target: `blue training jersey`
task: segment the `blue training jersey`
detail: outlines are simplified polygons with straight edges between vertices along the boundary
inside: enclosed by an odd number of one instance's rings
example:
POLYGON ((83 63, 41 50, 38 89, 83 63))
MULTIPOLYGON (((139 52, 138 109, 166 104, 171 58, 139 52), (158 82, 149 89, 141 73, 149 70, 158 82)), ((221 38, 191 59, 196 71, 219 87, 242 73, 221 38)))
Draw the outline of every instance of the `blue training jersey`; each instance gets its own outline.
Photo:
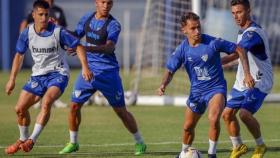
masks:
POLYGON ((172 54, 168 60, 166 66, 168 70, 174 73, 183 64, 188 75, 191 83, 191 93, 199 93, 204 92, 211 89, 220 87, 226 89, 226 82, 224 78, 220 57, 220 52, 224 52, 228 54, 232 53, 236 50, 237 45, 231 42, 220 39, 204 34, 202 36, 202 42, 198 46, 194 47, 190 46, 186 38, 176 49, 172 54))
MULTIPOLYGON (((65 45, 66 46, 72 48, 76 48, 79 43, 79 39, 78 39, 67 32, 65 29, 61 28, 60 35, 60 45, 63 49, 65 45)), ((16 52, 23 54, 27 51, 29 43, 28 35, 29 27, 28 27, 21 33, 17 41, 16 46, 16 52)), ((38 35, 43 37, 47 37, 53 34, 55 28, 58 27, 58 26, 50 22, 49 22, 48 26, 45 32, 38 33, 38 35)))
MULTIPOLYGON (((88 36, 96 40, 99 40, 100 36, 93 31, 99 31, 105 24, 108 19, 96 19, 92 12, 89 12, 82 17, 77 25, 75 32, 75 33, 80 39, 84 36, 88 36), (86 26, 88 21, 89 19, 89 28, 92 30, 90 31, 85 30, 88 26, 86 26)), ((119 66, 116 58, 115 53, 107 54, 102 53, 98 52, 87 52, 87 57, 89 64, 90 69, 95 73, 104 71, 113 70, 119 70, 119 66)), ((118 38, 121 30, 121 26, 119 22, 114 18, 112 17, 106 29, 104 34, 105 38, 107 35, 107 40, 113 41, 116 45, 117 44, 118 38)), ((95 44, 88 42, 85 44, 88 46, 96 46, 95 44)))

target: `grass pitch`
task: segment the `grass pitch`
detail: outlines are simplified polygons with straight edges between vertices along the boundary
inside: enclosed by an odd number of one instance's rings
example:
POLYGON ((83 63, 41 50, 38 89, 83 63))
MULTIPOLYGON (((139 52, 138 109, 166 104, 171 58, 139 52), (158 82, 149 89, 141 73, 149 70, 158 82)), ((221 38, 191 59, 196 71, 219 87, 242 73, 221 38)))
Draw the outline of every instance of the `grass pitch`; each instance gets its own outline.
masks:
MULTIPOLYGON (((79 135, 80 149, 77 153, 62 156, 57 154, 69 140, 67 119, 68 109, 53 109, 51 118, 48 124, 40 136, 33 150, 29 153, 18 152, 14 157, 90 157, 101 158, 106 157, 110 158, 114 157, 119 158, 133 158, 134 148, 134 142, 132 137, 114 113, 111 108, 102 106, 88 106, 83 108, 82 113, 82 122, 79 135)), ((184 107, 175 107, 171 106, 159 107, 135 106, 127 107, 134 115, 137 121, 142 134, 148 146, 147 154, 139 157, 148 158, 172 158, 181 150, 181 140, 184 110, 184 107)), ((4 90, 4 86, 8 78, 8 74, 4 73, 0 73, 0 87, 2 91, 0 95, 0 157, 9 157, 4 154, 4 148, 9 144, 13 143, 18 137, 18 128, 16 122, 16 116, 13 109, 22 86, 27 80, 30 73, 26 71, 22 71, 18 76, 16 88, 12 96, 5 95, 4 90)), ((263 136, 268 147, 268 150, 265 158, 278 158, 280 154, 280 114, 280 106, 276 104, 265 104, 256 116, 260 120, 263 136)), ((193 146, 202 151, 204 157, 206 157, 208 146, 208 124, 206 115, 204 115, 197 126, 196 133, 196 137, 193 146)), ((229 156, 231 145, 226 131, 222 121, 222 127, 219 146, 218 147, 218 158, 225 158, 229 156)), ((242 124, 241 129, 242 137, 251 150, 243 158, 250 158, 255 144, 251 136, 247 130, 242 124)), ((73 82, 78 71, 74 71, 64 95, 62 97, 62 101, 69 102, 73 82)), ((31 108, 32 122, 29 131, 32 131, 36 115, 40 110, 31 108)))

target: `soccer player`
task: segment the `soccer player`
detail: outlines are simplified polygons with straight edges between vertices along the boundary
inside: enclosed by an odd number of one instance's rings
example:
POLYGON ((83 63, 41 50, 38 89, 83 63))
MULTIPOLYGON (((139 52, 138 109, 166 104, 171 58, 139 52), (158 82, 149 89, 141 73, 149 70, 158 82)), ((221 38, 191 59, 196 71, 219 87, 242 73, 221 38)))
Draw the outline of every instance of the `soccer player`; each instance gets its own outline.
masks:
POLYGON ((195 127, 201 116, 205 111, 208 106, 209 133, 209 141, 208 158, 216 158, 216 148, 220 130, 220 117, 225 105, 226 91, 226 82, 224 78, 220 57, 220 52, 225 52, 230 54, 236 52, 240 57, 244 70, 244 82, 251 87, 254 85, 254 80, 250 74, 247 56, 241 48, 235 44, 222 39, 217 38, 201 33, 201 28, 199 16, 191 12, 189 12, 181 16, 181 29, 186 37, 171 55, 166 64, 166 69, 160 86, 157 91, 159 96, 163 95, 167 86, 170 82, 175 72, 183 64, 191 82, 190 95, 187 102, 187 107, 185 113, 185 117, 182 148, 181 156, 183 156, 188 149, 192 144, 195 134, 195 127))
POLYGON ((71 153, 79 150, 78 137, 78 131, 81 120, 81 110, 83 103, 87 101, 93 93, 94 93, 98 90, 103 93, 103 94, 109 102, 115 112, 128 130, 133 136, 136 142, 135 149, 135 155, 140 155, 144 153, 146 149, 146 147, 139 131, 135 120, 132 114, 128 112, 125 106, 124 93, 119 72, 119 66, 114 52, 115 48, 121 28, 120 24, 110 13, 110 11, 113 6, 113 0, 95 0, 96 12, 91 12, 84 15, 80 20, 73 34, 80 38, 86 36, 87 47, 86 45, 87 53, 87 58, 89 62, 89 66, 95 77, 93 81, 89 83, 84 80, 80 74, 77 78, 72 95, 72 100, 70 104, 71 109, 69 114, 70 142, 59 152, 60 154, 71 153))
MULTIPOLYGON (((67 24, 65 16, 63 10, 58 6, 54 4, 54 0, 43 0, 49 3, 50 7, 49 12, 49 16, 51 20, 52 21, 56 24, 65 28, 67 27, 67 24)), ((34 23, 34 18, 33 20, 32 12, 28 14, 27 18, 26 18, 21 22, 19 31, 20 33, 31 24, 34 23)), ((59 108, 63 108, 67 107, 67 104, 63 102, 59 99, 52 103, 55 105, 53 106, 59 108)), ((41 103, 39 102, 32 107, 36 108, 40 108, 41 107, 41 103)), ((29 60, 25 61, 28 62, 28 61, 29 60)))
MULTIPOLYGON (((240 118, 254 138, 256 143, 256 147, 254 152, 252 158, 262 158, 266 151, 266 146, 261 135, 260 125, 256 118, 253 116, 260 108, 267 94, 271 91, 273 84, 273 75, 271 62, 269 54, 270 54, 269 46, 267 36, 263 29, 250 18, 250 12, 251 12, 249 0, 231 0, 231 11, 236 23, 240 28, 237 41, 240 46, 246 50, 250 66, 250 71, 256 83, 254 88, 251 88, 243 84, 244 75, 243 74, 244 69, 240 65, 240 60, 237 71, 236 80, 231 91, 226 107, 224 110, 222 115, 233 145, 233 150, 231 153, 230 158, 238 158, 247 152, 247 146, 242 141, 240 134, 240 127, 236 115, 239 110, 239 116, 240 118)), ((238 55, 234 54, 222 58, 222 63, 225 64, 238 58, 238 55)))
POLYGON ((16 142, 5 149, 5 154, 14 154, 20 149, 26 152, 31 151, 37 139, 50 118, 51 106, 55 100, 59 98, 67 85, 69 76, 69 69, 65 58, 65 54, 58 50, 63 46, 77 49, 77 53, 82 65, 82 74, 84 79, 88 81, 92 79, 93 75, 89 69, 85 53, 85 49, 79 44, 79 40, 70 34, 65 30, 48 21, 49 5, 47 2, 38 0, 33 3, 33 12, 34 24, 31 25, 22 32, 17 42, 16 49, 17 52, 14 58, 10 77, 6 85, 6 92, 9 96, 14 89, 16 77, 21 67, 26 50, 29 48, 34 62, 32 69, 32 74, 28 82, 24 86, 21 92, 15 108, 17 116, 17 120, 20 133, 20 137, 16 142), (30 122, 30 115, 28 109, 39 100, 42 99, 42 107, 40 112, 37 116, 37 118, 33 132, 29 137, 28 129, 30 122))

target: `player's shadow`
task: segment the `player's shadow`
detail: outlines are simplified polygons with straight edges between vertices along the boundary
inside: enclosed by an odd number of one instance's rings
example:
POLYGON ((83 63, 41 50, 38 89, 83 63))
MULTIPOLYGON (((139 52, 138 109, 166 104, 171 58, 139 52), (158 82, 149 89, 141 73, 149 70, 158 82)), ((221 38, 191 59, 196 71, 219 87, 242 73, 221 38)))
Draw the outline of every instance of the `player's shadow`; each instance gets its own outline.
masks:
MULTIPOLYGON (((68 154, 63 155, 48 153, 50 154, 45 153, 41 153, 31 154, 33 153, 27 154, 17 154, 13 156, 16 157, 29 157, 48 158, 52 158, 71 157, 84 157, 103 158, 115 157, 126 158, 135 158, 139 156, 133 156, 133 153, 131 152, 97 152, 99 153, 91 152, 76 152, 78 153, 68 154)), ((151 158, 159 156, 166 156, 175 157, 175 156, 180 153, 177 151, 147 151, 143 156, 143 157, 148 158, 150 157, 151 158)), ((267 148, 267 152, 280 152, 280 147, 273 146, 267 148)), ((231 149, 219 149, 218 148, 217 153, 230 153, 231 151, 231 149)), ((207 151, 205 150, 201 150, 202 154, 207 154, 207 151)), ((249 151, 254 151, 254 148, 248 148, 249 151)))
MULTIPOLYGON (((18 154, 13 156, 24 157, 29 157, 48 158, 53 158, 70 157, 84 157, 103 158, 115 157, 124 158, 135 158, 140 156, 134 156, 134 153, 130 152, 100 152, 96 153, 92 152, 79 152, 75 153, 62 155, 56 154, 37 153, 39 154, 18 154)), ((145 158, 161 156, 166 156, 170 155, 170 157, 173 157, 178 154, 178 152, 160 151, 157 151, 153 152, 147 152, 143 155, 145 158)))

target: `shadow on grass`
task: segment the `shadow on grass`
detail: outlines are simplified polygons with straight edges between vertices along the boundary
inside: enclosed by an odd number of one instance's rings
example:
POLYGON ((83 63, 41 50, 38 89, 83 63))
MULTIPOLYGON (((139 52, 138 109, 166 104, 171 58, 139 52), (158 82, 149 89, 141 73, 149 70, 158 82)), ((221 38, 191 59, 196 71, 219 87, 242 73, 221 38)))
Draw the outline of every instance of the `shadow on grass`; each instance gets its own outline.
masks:
MULTIPOLYGON (((15 157, 29 157, 48 158, 52 158, 71 157, 91 157, 98 158, 115 157, 130 158, 135 157, 139 157, 139 156, 134 156, 132 152, 100 152, 96 153, 92 152, 79 152, 75 153, 62 155, 49 153, 50 154, 44 153, 33 153, 35 154, 30 153, 26 154, 17 154, 12 156, 15 157)), ((141 158, 150 158, 154 157, 167 156, 174 157, 180 152, 178 151, 147 151, 144 155, 140 156, 141 158)), ((267 152, 280 152, 280 147, 268 147, 267 152)), ((220 149, 216 151, 219 153, 229 153, 232 151, 229 149, 220 149)), ((204 154, 207 154, 207 151, 205 150, 200 151, 204 154)), ((254 148, 250 148, 247 150, 251 151, 254 151, 254 148)))

